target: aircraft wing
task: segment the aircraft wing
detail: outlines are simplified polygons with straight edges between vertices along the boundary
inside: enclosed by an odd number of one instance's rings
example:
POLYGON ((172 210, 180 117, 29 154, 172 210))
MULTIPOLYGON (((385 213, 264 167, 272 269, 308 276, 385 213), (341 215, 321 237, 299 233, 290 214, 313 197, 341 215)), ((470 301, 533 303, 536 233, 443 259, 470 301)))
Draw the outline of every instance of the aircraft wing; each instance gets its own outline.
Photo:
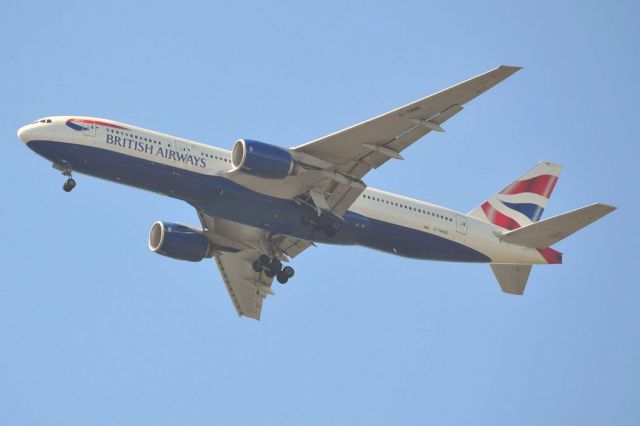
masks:
POLYGON ((198 214, 203 227, 203 232, 215 248, 214 257, 228 292, 235 307, 238 315, 259 320, 263 301, 267 296, 275 294, 271 289, 273 278, 268 277, 262 272, 255 272, 252 267, 252 263, 262 254, 277 256, 281 261, 285 261, 296 256, 312 244, 306 241, 282 235, 268 235, 262 230, 233 222, 214 218, 198 209, 198 214))
MULTIPOLYGON (((323 194, 330 209, 341 216, 366 187, 360 180, 372 169, 379 167, 390 159, 402 159, 400 152, 431 131, 443 131, 441 125, 464 108, 462 106, 518 71, 521 67, 501 66, 432 95, 358 124, 302 145, 292 148, 292 151, 312 156, 336 166, 328 172, 338 174, 315 185, 316 192, 323 194)), ((329 174, 324 170, 324 176, 329 174)))
POLYGON ((306 201, 312 200, 315 206, 342 216, 367 186, 361 179, 372 169, 379 167, 390 159, 402 159, 400 152, 431 131, 443 131, 441 125, 463 109, 463 105, 518 71, 519 67, 501 66, 432 95, 363 122, 289 150, 296 162, 301 166, 300 171, 281 180, 275 186, 272 180, 253 176, 235 168, 225 172, 225 177, 254 191, 275 197, 289 199, 300 198, 306 201))

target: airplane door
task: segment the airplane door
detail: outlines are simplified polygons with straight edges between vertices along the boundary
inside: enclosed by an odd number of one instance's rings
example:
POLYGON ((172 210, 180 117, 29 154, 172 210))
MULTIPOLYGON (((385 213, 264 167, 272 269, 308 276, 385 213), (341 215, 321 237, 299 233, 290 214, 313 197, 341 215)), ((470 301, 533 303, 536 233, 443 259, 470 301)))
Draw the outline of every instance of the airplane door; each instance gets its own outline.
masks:
POLYGON ((456 215, 456 231, 462 235, 466 235, 467 233, 467 220, 466 216, 458 215, 456 215))
POLYGON ((96 134, 96 127, 97 127, 94 122, 94 121, 87 120, 83 120, 82 124, 83 130, 83 135, 86 136, 94 138, 96 134))

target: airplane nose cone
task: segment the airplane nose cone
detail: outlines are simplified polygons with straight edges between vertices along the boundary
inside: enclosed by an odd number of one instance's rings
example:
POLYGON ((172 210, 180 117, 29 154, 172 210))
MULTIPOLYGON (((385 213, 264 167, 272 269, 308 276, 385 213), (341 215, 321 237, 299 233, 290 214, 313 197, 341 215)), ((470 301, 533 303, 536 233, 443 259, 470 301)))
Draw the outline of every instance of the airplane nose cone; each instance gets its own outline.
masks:
POLYGON ((26 125, 18 129, 17 134, 17 135, 23 143, 25 143, 29 142, 29 138, 28 137, 30 132, 29 131, 31 127, 31 125, 26 125))
POLYGON ((22 142, 26 142, 25 138, 27 129, 28 126, 23 126, 18 129, 18 136, 22 142))

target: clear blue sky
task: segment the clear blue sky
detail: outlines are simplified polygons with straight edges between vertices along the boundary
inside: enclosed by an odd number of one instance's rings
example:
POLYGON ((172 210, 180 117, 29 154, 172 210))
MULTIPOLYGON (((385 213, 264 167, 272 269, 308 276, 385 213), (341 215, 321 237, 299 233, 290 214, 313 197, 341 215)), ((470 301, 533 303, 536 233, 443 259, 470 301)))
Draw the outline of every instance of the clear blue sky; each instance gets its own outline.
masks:
POLYGON ((636 2, 456 2, 307 2, 58 2, 9 1, 0 15, 0 52, 2 56, 0 123, 3 147, 0 265, 0 422, 4 425, 183 425, 332 424, 637 425, 640 421, 640 282, 637 271, 639 158, 638 129, 640 10, 636 2), (502 64, 519 65, 525 69, 474 102, 447 124, 447 133, 429 135, 404 153, 407 160, 386 165, 366 178, 369 185, 467 211, 543 158, 566 166, 545 217, 598 201, 618 205, 618 211, 555 247, 565 253, 565 265, 534 268, 524 298, 502 295, 488 266, 411 261, 356 247, 318 246, 295 259, 296 278, 265 303, 261 323, 237 317, 213 262, 183 263, 149 253, 146 240, 151 223, 158 219, 198 223, 193 209, 175 200, 79 175, 77 188, 69 195, 60 190, 64 178, 17 140, 16 128, 41 116, 74 114, 106 117, 229 148, 241 136, 290 147, 353 124, 502 64))

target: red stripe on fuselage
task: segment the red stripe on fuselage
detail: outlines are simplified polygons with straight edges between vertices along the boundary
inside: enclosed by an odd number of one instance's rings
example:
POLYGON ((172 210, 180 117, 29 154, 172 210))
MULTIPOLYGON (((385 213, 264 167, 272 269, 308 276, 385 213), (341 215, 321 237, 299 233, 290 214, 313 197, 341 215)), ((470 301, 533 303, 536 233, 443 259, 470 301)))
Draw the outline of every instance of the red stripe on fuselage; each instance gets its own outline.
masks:
POLYGON ((503 190, 501 194, 511 195, 529 192, 530 193, 534 193, 542 196, 548 199, 552 192, 559 177, 552 175, 541 175, 536 177, 525 180, 517 181, 513 183, 503 190))
POLYGON ((484 202, 481 207, 490 222, 496 225, 509 230, 520 228, 520 224, 513 219, 503 214, 494 208, 489 202, 484 202))
POLYGON ((70 121, 74 122, 78 122, 86 124, 93 124, 105 126, 119 129, 128 130, 130 129, 121 126, 106 122, 102 121, 86 119, 79 119, 75 118, 77 119, 71 119, 70 121))

